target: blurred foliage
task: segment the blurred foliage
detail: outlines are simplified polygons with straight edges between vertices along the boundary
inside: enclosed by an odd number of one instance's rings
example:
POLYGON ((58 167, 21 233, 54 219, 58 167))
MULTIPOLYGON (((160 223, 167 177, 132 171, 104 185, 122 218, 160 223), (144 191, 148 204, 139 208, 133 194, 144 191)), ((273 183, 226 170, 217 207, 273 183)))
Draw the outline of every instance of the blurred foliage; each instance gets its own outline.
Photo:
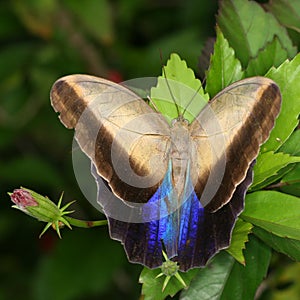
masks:
POLYGON ((77 186, 72 167, 71 158, 72 132, 65 129, 60 123, 49 102, 49 90, 56 79, 64 75, 74 73, 88 73, 118 81, 141 76, 156 76, 171 52, 177 52, 188 61, 190 66, 197 70, 198 58, 207 37, 214 35, 215 15, 217 11, 217 1, 152 1, 122 0, 118 1, 92 0, 83 1, 77 0, 13 0, 0 2, 0 93, 0 189, 2 204, 0 210, 0 299, 138 299, 141 287, 137 282, 142 267, 128 263, 121 244, 109 239, 107 227, 89 230, 77 229, 70 232, 64 231, 62 240, 58 240, 54 232, 49 232, 39 241, 38 236, 43 226, 10 208, 10 202, 6 193, 21 185, 26 186, 57 201, 61 192, 65 191, 65 201, 77 200, 75 206, 77 217, 88 219, 98 219, 102 217, 84 198, 77 186))
MULTIPOLYGON (((126 256, 120 243, 110 240, 106 226, 100 229, 64 231, 62 240, 58 240, 54 232, 47 232, 41 240, 37 238, 44 224, 39 227, 34 220, 12 210, 6 193, 21 185, 58 200, 61 191, 65 190, 65 201, 78 200, 74 206, 77 217, 87 219, 98 219, 102 217, 84 198, 77 186, 71 163, 71 149, 73 132, 66 130, 58 121, 49 103, 49 91, 54 81, 63 75, 75 73, 87 73, 118 81, 144 76, 156 76, 160 74, 162 65, 172 52, 177 52, 200 77, 204 75, 205 61, 198 61, 202 50, 209 58, 209 46, 215 33, 216 16, 218 8, 218 1, 194 0, 187 1, 89 0, 85 1, 75 0, 12 0, 0 2, 0 92, 0 194, 2 202, 0 209, 0 239, 1 243, 0 266, 0 299, 62 299, 138 299, 141 288, 137 283, 142 267, 127 263, 126 256)), ((277 253, 272 258, 268 279, 257 293, 265 299, 298 299, 300 286, 300 266, 277 253)), ((272 12, 280 22, 286 26, 294 44, 287 42, 285 33, 277 32, 277 38, 269 41, 269 49, 280 49, 279 57, 267 57, 277 66, 282 57, 295 55, 300 40, 297 4, 288 8, 284 0, 277 0, 271 4, 264 3, 264 7, 272 12), (287 7, 286 14, 281 14, 287 7)), ((243 52, 240 31, 228 42, 237 50, 236 54, 248 74, 258 70, 264 74, 264 53, 249 62, 252 52, 261 48, 257 43, 257 49, 249 48, 249 52, 243 52)), ((262 229, 257 235, 261 237, 265 236, 266 243, 279 245, 282 241, 271 239, 262 229)), ((231 17, 236 22, 232 26, 239 28, 249 20, 240 20, 234 12, 231 17)), ((298 178, 299 168, 287 174, 285 179, 298 178)), ((218 258, 228 264, 234 263, 225 254, 218 258)), ((239 278, 240 266, 236 265, 232 272, 239 278)), ((247 35, 244 43, 252 42, 254 35, 247 35)), ((233 1, 226 0, 224 5, 230 10, 233 1)), ((255 17, 262 18, 262 10, 258 10, 255 17)), ((298 252, 298 245, 294 245, 295 258, 298 252)), ((228 34, 224 24, 221 31, 228 34)), ((265 43, 264 30, 260 30, 265 43)), ((276 21, 270 16, 270 24, 276 21)), ((206 269, 199 276, 205 276, 206 269)), ((222 18, 217 21, 222 25, 222 18)))

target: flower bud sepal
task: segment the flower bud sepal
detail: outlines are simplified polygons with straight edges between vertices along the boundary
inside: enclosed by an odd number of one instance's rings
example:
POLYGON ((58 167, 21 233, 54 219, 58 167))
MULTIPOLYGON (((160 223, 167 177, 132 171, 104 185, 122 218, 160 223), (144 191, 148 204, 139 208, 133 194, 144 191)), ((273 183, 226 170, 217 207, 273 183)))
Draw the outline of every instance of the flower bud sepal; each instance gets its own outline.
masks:
POLYGON ((172 276, 175 276, 177 280, 181 283, 184 288, 187 288, 187 286, 183 279, 180 275, 178 271, 179 271, 179 267, 177 263, 177 262, 172 261, 168 258, 166 253, 163 251, 162 253, 165 259, 165 262, 162 263, 161 270, 162 272, 155 277, 158 278, 162 276, 165 276, 165 279, 162 288, 162 292, 164 291, 170 280, 172 276))
POLYGON ((45 227, 40 235, 40 237, 45 233, 47 229, 51 226, 55 229, 60 239, 61 238, 60 229, 64 225, 71 229, 72 229, 70 224, 64 216, 75 211, 65 211, 74 201, 67 203, 64 207, 60 207, 62 202, 63 192, 61 195, 57 205, 48 198, 37 193, 29 189, 22 187, 13 191, 13 193, 8 193, 12 201, 16 204, 11 207, 18 209, 35 218, 40 221, 47 222, 45 227))

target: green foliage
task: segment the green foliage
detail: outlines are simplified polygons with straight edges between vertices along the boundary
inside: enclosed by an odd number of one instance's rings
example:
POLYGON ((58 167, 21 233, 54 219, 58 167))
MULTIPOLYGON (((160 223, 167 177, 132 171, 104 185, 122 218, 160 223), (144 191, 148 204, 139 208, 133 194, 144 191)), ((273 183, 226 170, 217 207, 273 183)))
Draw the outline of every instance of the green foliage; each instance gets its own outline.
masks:
POLYGON ((110 246, 113 242, 108 237, 100 242, 102 243, 95 242, 95 235, 91 232, 87 231, 78 237, 71 232, 64 232, 63 242, 59 243, 53 254, 49 257, 44 257, 40 262, 40 267, 36 275, 36 280, 35 293, 36 299, 41 299, 50 300, 55 299, 59 300, 68 299, 73 299, 76 297, 85 297, 89 295, 97 294, 106 292, 113 284, 110 279, 113 275, 118 273, 118 268, 124 263, 126 263, 126 258, 121 246, 115 245, 116 247, 110 246))
POLYGON ((236 262, 234 264, 229 277, 228 277, 223 291, 220 299, 226 299, 231 300, 234 294, 234 299, 247 300, 247 299, 251 300, 254 299, 255 294, 258 287, 265 276, 266 276, 270 261, 271 257, 271 249, 266 245, 261 242, 254 237, 252 237, 249 242, 245 251, 245 259, 246 263, 245 267, 240 264, 236 262))
POLYGON ((260 227, 255 227, 254 230, 254 234, 269 246, 275 250, 288 256, 292 259, 298 261, 300 261, 300 241, 286 237, 281 237, 263 229, 260 227))
MULTIPOLYGON (((142 290, 142 294, 145 300, 160 300, 164 299, 169 295, 173 297, 177 292, 183 289, 183 285, 179 282, 175 276, 172 277, 164 290, 162 290, 164 280, 165 280, 164 276, 157 278, 156 277, 162 272, 158 269, 150 270, 151 269, 144 268, 140 276, 139 282, 143 284, 142 290)), ((195 276, 198 272, 198 269, 193 269, 186 273, 178 272, 186 284, 189 285, 191 281, 195 276)))
POLYGON ((242 214, 242 219, 281 237, 286 237, 300 240, 300 198, 274 191, 257 191, 246 196, 246 206, 244 211, 242 214))
POLYGON ((274 128, 271 133, 269 140, 265 143, 263 147, 263 151, 273 150, 277 150, 288 138, 292 133, 298 124, 298 119, 300 108, 300 102, 298 97, 299 93, 300 84, 299 80, 300 72, 299 66, 300 60, 300 54, 297 54, 294 59, 290 61, 286 61, 280 66, 276 69, 272 67, 266 75, 266 76, 272 79, 277 83, 280 88, 282 96, 282 105, 280 114, 277 120, 274 128))
POLYGON ((82 27, 82 28, 86 33, 100 42, 107 43, 111 43, 114 37, 112 25, 113 17, 112 13, 112 9, 107 1, 89 0, 88 5, 82 5, 82 2, 79 0, 64 0, 64 5, 79 23, 82 27), (101 17, 99 17, 99 12, 101 12, 101 17))
POLYGON ((300 175, 300 164, 296 164, 291 171, 286 174, 286 175, 282 177, 281 181, 282 187, 279 189, 282 191, 286 193, 300 197, 299 181, 300 175))
POLYGON ((168 119, 169 123, 179 115, 174 104, 174 100, 178 106, 179 114, 184 113, 184 117, 191 122, 197 116, 208 100, 208 95, 204 93, 200 80, 196 79, 193 70, 187 67, 186 62, 180 59, 180 57, 176 54, 171 54, 171 56, 163 70, 163 76, 158 78, 158 82, 157 86, 151 89, 151 98, 158 110, 168 119))
POLYGON ((290 137, 281 147, 278 151, 289 154, 295 156, 300 156, 300 150, 299 146, 300 132, 299 130, 295 130, 290 137))
POLYGON ((287 52, 289 58, 293 57, 297 51, 293 44, 291 39, 288 35, 286 29, 282 26, 279 23, 273 15, 264 11, 260 5, 254 1, 232 0, 224 0, 220 2, 220 9, 217 17, 217 21, 225 37, 231 46, 235 51, 237 57, 241 62, 243 67, 246 69, 251 59, 257 57, 276 36, 278 39, 281 45, 287 52))
POLYGON ((245 259, 243 253, 243 251, 246 247, 246 243, 248 242, 249 238, 248 238, 252 230, 253 226, 251 223, 244 222, 243 220, 239 219, 237 221, 234 229, 232 235, 231 243, 229 247, 229 248, 225 250, 232 256, 240 263, 245 266, 245 259))
POLYGON ((229 46, 228 42, 224 37, 222 33, 217 26, 217 36, 216 41, 214 47, 214 52, 211 57, 209 69, 207 73, 206 90, 209 94, 211 98, 213 97, 220 91, 232 83, 239 80, 243 78, 244 74, 243 73, 241 64, 239 60, 235 56, 234 50, 229 46))
POLYGON ((222 252, 216 257, 212 261, 209 268, 201 269, 195 277, 188 290, 182 292, 180 298, 181 300, 204 299, 202 300, 220 299, 227 280, 233 267, 235 263, 233 258, 229 256, 226 252, 222 252))
POLYGON ((271 66, 278 67, 282 62, 288 58, 288 54, 286 50, 286 48, 285 50, 276 36, 275 36, 273 40, 269 43, 268 43, 264 49, 258 52, 257 56, 254 57, 249 60, 249 63, 246 70, 246 76, 253 74, 259 75, 263 75, 267 72, 270 67, 271 66))
MULTIPOLYGON (((288 194, 294 195, 300 197, 299 179, 300 177, 300 163, 294 164, 285 168, 281 169, 281 176, 277 178, 281 178, 279 184, 281 184, 280 190, 288 194)), ((300 156, 300 149, 299 145, 300 135, 300 130, 295 130, 290 137, 282 146, 278 151, 289 154, 295 156, 300 156)))
MULTIPOLYGON (((53 82, 62 75, 72 73, 89 73, 115 80, 160 74, 159 48, 165 58, 174 52, 167 64, 164 75, 170 80, 175 99, 183 109, 197 90, 201 105, 195 99, 188 107, 191 121, 207 100, 234 81, 247 77, 259 75, 271 78, 279 85, 282 93, 282 110, 268 141, 263 145, 254 170, 254 182, 246 200, 246 207, 234 229, 230 248, 216 255, 206 268, 183 273, 182 277, 189 287, 178 294, 182 286, 173 276, 162 294, 163 277, 155 279, 161 270, 143 270, 140 277, 144 299, 162 299, 168 295, 183 299, 253 299, 258 286, 266 275, 271 257, 271 249, 299 262, 300 244, 300 201, 300 149, 298 124, 300 108, 300 58, 295 45, 300 45, 299 1, 289 0, 270 1, 262 6, 255 1, 233 0, 221 0, 217 19, 216 40, 208 69, 202 87, 192 70, 197 70, 198 58, 208 36, 213 34, 215 8, 206 1, 190 1, 183 5, 155 7, 140 1, 122 1, 112 4, 108 1, 90 1, 85 3, 69 0, 59 1, 51 0, 15 1, 0 3, 1 28, 0 35, 2 46, 0 53, 0 151, 0 189, 4 199, 6 192, 17 186, 24 185, 56 199, 61 191, 65 189, 66 201, 83 198, 76 186, 71 165, 71 157, 66 156, 71 148, 72 133, 64 129, 59 123, 49 104, 48 93, 53 82), (172 80, 180 81, 186 88, 183 92, 177 92, 172 80), (263 188, 274 188, 279 191, 257 191, 263 188)), ((77 229, 69 233, 59 243, 48 234, 40 242, 36 239, 41 229, 27 217, 11 211, 4 200, 0 213, 0 237, 4 245, 1 250, 0 274, 5 274, 0 284, 0 299, 45 299, 45 295, 52 299, 122 298, 137 299, 140 291, 137 281, 140 267, 128 264, 121 246, 110 240, 104 229, 85 231, 77 229)), ((161 95, 169 91, 165 80, 160 77, 158 87, 150 92, 157 106, 172 119, 176 111, 161 103, 161 95)), ((300 271, 278 259, 272 269, 281 269, 284 275, 293 269, 294 297, 288 297, 297 300, 300 283, 296 281, 300 271)), ((78 200, 76 210, 81 217, 94 219, 100 216, 83 200, 78 200)), ((271 296, 276 294, 276 286, 267 280, 264 285, 271 296)), ((266 299, 263 294, 257 299, 266 299)), ((281 282, 279 276, 274 281, 281 282)))
POLYGON ((250 243, 245 251, 246 266, 243 266, 234 260, 224 252, 215 257, 208 268, 200 270, 194 279, 189 289, 182 292, 180 299, 188 300, 197 299, 233 299, 250 300, 254 299, 255 292, 261 281, 266 275, 271 255, 270 248, 252 236, 250 243))
POLYGON ((254 179, 251 187, 251 191, 259 189, 257 187, 258 185, 260 189, 279 179, 276 175, 277 175, 279 171, 289 164, 300 162, 300 156, 290 156, 289 154, 285 154, 281 152, 275 153, 273 151, 269 151, 261 154, 257 159, 257 162, 254 167, 254 179), (272 178, 272 180, 269 179, 272 178))
POLYGON ((300 3, 297 1, 277 0, 278 1, 273 1, 270 3, 266 3, 265 6, 272 14, 276 16, 280 22, 280 23, 284 25, 285 27, 290 28, 295 30, 300 29, 299 25, 300 7, 300 3))

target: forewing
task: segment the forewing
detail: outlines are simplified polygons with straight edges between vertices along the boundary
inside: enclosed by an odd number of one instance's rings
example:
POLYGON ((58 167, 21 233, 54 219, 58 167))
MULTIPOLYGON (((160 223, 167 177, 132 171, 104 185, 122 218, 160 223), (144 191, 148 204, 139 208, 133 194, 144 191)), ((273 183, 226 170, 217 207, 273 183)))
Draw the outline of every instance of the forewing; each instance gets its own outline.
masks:
POLYGON ((55 111, 59 112, 61 122, 68 128, 75 128, 75 136, 81 148, 90 158, 96 167, 98 174, 107 180, 113 192, 119 197, 126 201, 135 202, 147 202, 157 189, 163 179, 167 169, 168 153, 170 142, 169 126, 161 114, 154 112, 146 102, 134 93, 123 86, 101 78, 85 75, 72 75, 61 78, 54 83, 51 92, 51 101, 55 111))
POLYGON ((255 159, 259 152, 260 145, 267 139, 273 127, 281 105, 281 95, 278 87, 272 80, 261 77, 253 77, 235 83, 226 88, 214 97, 211 101, 200 113, 191 125, 190 130, 193 142, 192 153, 193 168, 192 173, 193 183, 195 187, 195 191, 202 204, 210 211, 216 211, 230 200, 237 186, 244 180, 251 162, 255 159))

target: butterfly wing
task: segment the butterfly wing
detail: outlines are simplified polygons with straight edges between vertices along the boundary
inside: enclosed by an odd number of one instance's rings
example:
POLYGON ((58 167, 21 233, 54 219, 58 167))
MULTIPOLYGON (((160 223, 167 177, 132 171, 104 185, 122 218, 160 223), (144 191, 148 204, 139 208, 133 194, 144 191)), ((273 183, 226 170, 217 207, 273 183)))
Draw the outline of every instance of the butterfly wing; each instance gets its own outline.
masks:
POLYGON ((168 161, 168 152, 170 140, 169 126, 161 114, 154 112, 146 102, 130 90, 120 85, 101 78, 85 75, 70 75, 57 80, 51 89, 51 100, 55 111, 59 112, 61 122, 68 128, 75 128, 75 137, 81 148, 92 161, 96 168, 98 174, 107 181, 114 194, 125 201, 134 202, 147 202, 159 187, 166 173, 168 161))
MULTIPOLYGON (((134 223, 124 222, 116 219, 108 218, 111 237, 122 242, 126 251, 128 258, 131 262, 140 263, 150 268, 157 268, 163 263, 162 256, 163 246, 169 258, 178 262, 180 271, 186 271, 192 268, 205 266, 210 258, 222 249, 228 247, 231 237, 231 233, 237 217, 243 209, 245 193, 252 181, 252 165, 250 165, 245 178, 237 187, 232 196, 231 201, 226 204, 213 214, 199 204, 199 200, 195 192, 189 192, 187 197, 179 210, 161 218, 161 219, 143 223, 134 223)), ((167 192, 171 185, 168 175, 153 197, 154 200, 167 192)))
POLYGON ((238 185, 245 179, 250 164, 255 159, 259 152, 260 145, 267 139, 273 127, 281 105, 281 95, 278 87, 272 80, 261 77, 253 77, 235 83, 226 88, 214 97, 211 101, 200 113, 191 125, 190 130, 193 142, 193 157, 194 167, 191 174, 196 194, 205 208, 211 212, 216 211, 229 202, 238 185))
POLYGON ((76 137, 82 149, 91 159, 96 168, 96 173, 107 180, 114 194, 126 201, 147 203, 151 214, 153 209, 155 217, 144 222, 136 223, 108 217, 111 237, 122 242, 130 261, 141 263, 151 268, 160 266, 162 262, 162 251, 164 245, 170 259, 179 261, 180 270, 185 271, 196 266, 204 266, 210 257, 229 244, 232 229, 238 214, 243 210, 245 192, 252 180, 252 163, 257 155, 261 143, 266 140, 278 114, 281 100, 278 88, 271 80, 257 77, 241 81, 230 86, 217 95, 203 110, 190 126, 190 134, 192 141, 190 167, 190 173, 185 189, 187 195, 181 207, 175 211, 169 211, 174 201, 172 195, 173 185, 171 177, 172 172, 168 166, 170 159, 170 129, 163 117, 155 112, 141 99, 126 88, 100 78, 81 75, 73 75, 58 80, 54 85, 51 93, 52 103, 66 127, 76 129, 76 137))

